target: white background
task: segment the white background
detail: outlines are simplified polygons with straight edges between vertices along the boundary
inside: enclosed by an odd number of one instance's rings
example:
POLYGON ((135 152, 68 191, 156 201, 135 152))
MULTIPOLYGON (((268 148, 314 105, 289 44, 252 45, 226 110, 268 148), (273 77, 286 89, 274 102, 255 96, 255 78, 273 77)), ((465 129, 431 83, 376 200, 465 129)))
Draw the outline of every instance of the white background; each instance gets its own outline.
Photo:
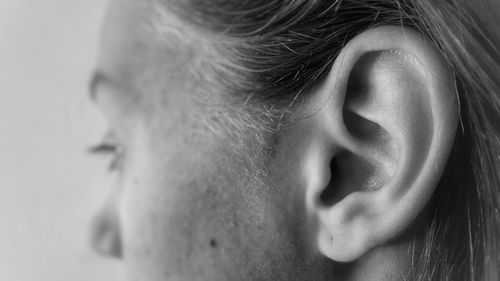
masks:
POLYGON ((107 2, 100 0, 71 1, 64 0, 0 0, 0 281, 108 281, 119 280, 118 262, 101 259, 88 248, 88 225, 93 214, 106 195, 107 189, 93 184, 105 171, 103 160, 96 160, 87 156, 85 150, 91 141, 98 138, 93 113, 86 97, 87 84, 95 59, 100 22, 107 2))

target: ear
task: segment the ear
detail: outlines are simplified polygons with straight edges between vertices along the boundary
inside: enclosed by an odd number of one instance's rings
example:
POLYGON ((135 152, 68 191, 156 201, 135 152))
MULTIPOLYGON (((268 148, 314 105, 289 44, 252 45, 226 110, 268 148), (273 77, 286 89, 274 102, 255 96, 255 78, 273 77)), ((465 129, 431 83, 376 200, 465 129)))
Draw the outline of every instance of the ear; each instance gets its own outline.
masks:
POLYGON ((440 54, 423 36, 408 28, 385 26, 363 32, 348 43, 336 60, 323 85, 315 89, 301 112, 303 119, 295 126, 295 130, 307 130, 308 138, 304 157, 299 157, 306 184, 306 204, 309 214, 315 217, 318 225, 315 235, 319 249, 326 256, 336 261, 347 262, 355 260, 370 250, 395 238, 411 224, 427 204, 442 174, 453 143, 458 121, 458 104, 451 72, 440 54))

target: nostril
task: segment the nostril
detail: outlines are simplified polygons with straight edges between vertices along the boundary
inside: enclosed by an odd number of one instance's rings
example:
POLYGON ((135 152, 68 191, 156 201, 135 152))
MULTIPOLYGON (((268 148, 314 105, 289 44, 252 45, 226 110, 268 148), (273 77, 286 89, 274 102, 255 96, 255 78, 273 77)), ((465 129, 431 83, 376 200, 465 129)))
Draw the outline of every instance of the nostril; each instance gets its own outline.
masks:
POLYGON ((95 219, 92 224, 91 229, 91 245, 94 250, 101 255, 118 258, 122 257, 122 248, 121 241, 119 224, 116 215, 111 212, 101 212, 95 219))

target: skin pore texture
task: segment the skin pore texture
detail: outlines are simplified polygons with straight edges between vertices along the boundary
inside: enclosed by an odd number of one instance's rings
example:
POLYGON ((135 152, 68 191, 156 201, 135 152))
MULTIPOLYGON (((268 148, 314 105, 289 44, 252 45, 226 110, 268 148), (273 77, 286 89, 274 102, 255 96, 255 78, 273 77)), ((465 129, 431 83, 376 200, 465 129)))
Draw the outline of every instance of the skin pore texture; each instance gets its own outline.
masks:
MULTIPOLYGON (((360 250, 344 255, 321 244, 322 236, 336 237, 331 225, 346 227, 348 233, 366 219, 363 210, 342 200, 344 195, 355 200, 361 192, 349 197, 353 187, 348 185, 364 175, 353 175, 347 170, 343 181, 336 182, 346 192, 334 200, 341 200, 347 211, 338 214, 328 201, 318 208, 321 190, 329 189, 330 173, 315 171, 329 166, 330 154, 345 149, 347 141, 352 140, 354 150, 364 145, 337 132, 348 132, 327 117, 342 114, 343 107, 321 107, 326 103, 335 105, 344 104, 357 117, 352 120, 375 117, 386 129, 376 133, 375 145, 365 142, 367 148, 374 147, 373 159, 387 151, 390 159, 381 159, 386 169, 365 180, 375 182, 371 188, 397 171, 417 178, 427 156, 413 157, 417 151, 428 151, 433 136, 432 125, 415 125, 428 140, 414 144, 406 139, 417 133, 397 130, 410 123, 392 123, 394 114, 377 119, 377 112, 370 112, 371 107, 396 105, 400 110, 423 107, 429 100, 394 98, 375 103, 369 98, 336 95, 332 100, 329 95, 341 90, 329 88, 333 80, 347 84, 348 78, 361 80, 371 76, 377 88, 374 98, 390 89, 417 92, 426 85, 415 58, 404 52, 374 52, 374 58, 357 60, 355 51, 345 54, 345 63, 338 64, 333 70, 343 73, 344 66, 352 66, 352 76, 329 76, 324 84, 317 87, 317 98, 307 101, 291 118, 290 125, 275 133, 264 132, 264 126, 247 120, 260 119, 236 104, 224 93, 212 93, 209 97, 201 89, 207 87, 194 70, 202 64, 206 39, 175 18, 163 19, 160 29, 154 19, 158 12, 154 1, 114 0, 109 7, 103 31, 94 92, 95 103, 109 120, 108 144, 119 147, 110 175, 114 180, 108 200, 95 220, 92 242, 99 253, 121 259, 130 280, 145 281, 176 280, 400 280, 411 268, 412 255, 417 254, 419 242, 413 230, 419 226, 419 211, 408 212, 408 223, 399 223, 397 227, 373 228, 375 233, 389 233, 382 238, 376 237, 377 248, 367 242, 358 245, 360 250), (416 159, 421 162, 407 164, 417 172, 398 170, 398 157, 407 152, 406 159, 416 159), (343 217, 338 221, 323 221, 317 213, 333 217, 343 217), (377 142, 386 134, 399 136, 393 141, 377 142), (391 76, 391 69, 397 69, 400 76, 391 76), (377 75, 385 77, 384 83, 378 84, 377 75), (348 213, 358 218, 351 225, 348 213), (407 141, 412 149, 405 150, 407 141)), ((432 190, 423 188, 435 185, 448 152, 444 151, 432 164, 433 177, 430 184, 404 189, 385 192, 394 199, 403 198, 422 210, 428 197, 432 190), (423 197, 410 197, 415 193, 423 197)), ((357 158, 346 152, 339 168, 341 172, 360 165, 357 158)), ((382 213, 387 210, 373 204, 366 204, 366 210, 376 209, 382 213)), ((365 198, 377 197, 382 201, 385 197, 367 193, 365 198)), ((453 130, 444 137, 449 142, 453 135, 453 130)), ((390 222, 398 223, 399 217, 391 217, 390 222)), ((400 34, 389 28, 386 34, 400 34)), ((427 116, 431 123, 441 120, 427 116)), ((418 116, 421 112, 415 110, 410 116, 418 116)), ((370 126, 357 126, 362 132, 370 126)))

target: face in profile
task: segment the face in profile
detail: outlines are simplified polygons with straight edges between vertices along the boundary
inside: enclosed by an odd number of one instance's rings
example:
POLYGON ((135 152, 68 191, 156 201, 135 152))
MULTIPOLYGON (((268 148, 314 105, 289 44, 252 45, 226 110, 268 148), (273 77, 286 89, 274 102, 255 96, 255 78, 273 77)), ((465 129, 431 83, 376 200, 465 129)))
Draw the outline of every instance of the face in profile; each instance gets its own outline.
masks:
POLYGON ((93 229, 93 245, 100 253, 120 259, 131 280, 271 280, 299 278, 308 259, 315 260, 314 255, 304 252, 307 235, 299 225, 304 219, 303 204, 295 204, 303 199, 300 189, 291 184, 280 183, 268 174, 272 166, 280 167, 278 161, 266 162, 263 145, 258 145, 255 130, 231 124, 242 118, 223 95, 203 96, 198 90, 204 86, 202 81, 192 74, 192 68, 197 67, 202 50, 193 30, 172 17, 163 22, 161 33, 153 26, 152 17, 157 13, 150 1, 116 0, 111 3, 105 20, 93 89, 94 102, 109 122, 109 131, 95 151, 113 155, 108 175, 114 179, 106 204, 98 214, 93 229))

